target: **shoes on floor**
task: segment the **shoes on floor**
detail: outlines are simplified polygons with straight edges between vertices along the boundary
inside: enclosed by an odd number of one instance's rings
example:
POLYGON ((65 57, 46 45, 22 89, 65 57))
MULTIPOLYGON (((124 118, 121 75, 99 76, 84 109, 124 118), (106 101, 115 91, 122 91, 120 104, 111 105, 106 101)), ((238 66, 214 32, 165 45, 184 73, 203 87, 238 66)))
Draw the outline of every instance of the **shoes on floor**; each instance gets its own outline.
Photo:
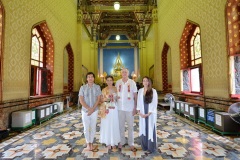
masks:
POLYGON ((148 151, 146 151, 145 154, 146 155, 152 154, 152 152, 148 151))
POLYGON ((136 152, 138 150, 133 146, 130 147, 132 152, 136 152))

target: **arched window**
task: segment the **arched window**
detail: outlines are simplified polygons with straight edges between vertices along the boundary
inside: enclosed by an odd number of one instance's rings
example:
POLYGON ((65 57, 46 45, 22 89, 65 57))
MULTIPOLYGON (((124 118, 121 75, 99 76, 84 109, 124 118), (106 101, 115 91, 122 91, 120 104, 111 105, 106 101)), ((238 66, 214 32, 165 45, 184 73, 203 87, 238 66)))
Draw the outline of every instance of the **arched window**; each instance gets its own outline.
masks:
POLYGON ((182 91, 185 93, 192 93, 201 94, 203 93, 202 78, 202 63, 201 44, 201 40, 200 27, 197 25, 193 23, 188 21, 184 29, 180 43, 180 57, 182 84, 182 91))
POLYGON ((162 54, 162 90, 165 92, 171 92, 172 90, 172 74, 171 69, 172 71, 171 65, 172 67, 171 63, 171 59, 170 46, 165 42, 163 47, 162 54))
POLYGON ((30 96, 32 96, 49 95, 53 93, 52 85, 53 65, 53 40, 48 28, 46 22, 43 22, 39 24, 34 26, 32 30, 31 49, 31 77, 30 96))
POLYGON ((64 92, 73 92, 73 85, 74 69, 74 57, 72 48, 70 43, 65 47, 63 59, 64 65, 64 84, 63 88, 64 92))
POLYGON ((230 82, 230 93, 231 97, 236 97, 240 98, 240 23, 239 25, 240 19, 239 15, 240 11, 240 0, 228 0, 226 6, 226 11, 227 29, 228 49, 229 62, 230 82))

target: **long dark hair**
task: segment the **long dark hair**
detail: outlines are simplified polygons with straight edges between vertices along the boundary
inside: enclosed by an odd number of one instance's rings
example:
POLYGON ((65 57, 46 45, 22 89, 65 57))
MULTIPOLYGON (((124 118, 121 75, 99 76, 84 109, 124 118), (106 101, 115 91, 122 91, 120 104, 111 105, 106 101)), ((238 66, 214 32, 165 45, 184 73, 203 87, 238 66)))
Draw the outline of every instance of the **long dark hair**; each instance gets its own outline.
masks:
POLYGON ((142 80, 145 78, 148 80, 149 84, 148 82, 148 86, 145 96, 145 100, 144 98, 145 103, 149 103, 148 104, 152 102, 153 96, 152 85, 152 81, 149 77, 145 76, 145 77, 144 76, 142 80))

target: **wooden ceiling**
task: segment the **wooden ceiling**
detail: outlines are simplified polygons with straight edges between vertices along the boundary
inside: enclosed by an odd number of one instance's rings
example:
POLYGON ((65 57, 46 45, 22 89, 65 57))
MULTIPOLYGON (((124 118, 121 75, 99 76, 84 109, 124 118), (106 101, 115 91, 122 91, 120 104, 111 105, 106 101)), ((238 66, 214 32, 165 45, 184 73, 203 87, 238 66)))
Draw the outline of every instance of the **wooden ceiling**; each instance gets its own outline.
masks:
POLYGON ((145 32, 146 34, 152 23, 152 10, 157 7, 156 0, 97 0, 78 0, 78 9, 82 11, 82 22, 84 25, 87 32, 93 41, 96 37, 97 40, 104 40, 108 39, 110 35, 125 35, 131 40, 136 40, 140 39, 140 29, 143 33, 143 38, 145 32), (114 2, 120 2, 120 8, 118 11, 114 10, 114 2))

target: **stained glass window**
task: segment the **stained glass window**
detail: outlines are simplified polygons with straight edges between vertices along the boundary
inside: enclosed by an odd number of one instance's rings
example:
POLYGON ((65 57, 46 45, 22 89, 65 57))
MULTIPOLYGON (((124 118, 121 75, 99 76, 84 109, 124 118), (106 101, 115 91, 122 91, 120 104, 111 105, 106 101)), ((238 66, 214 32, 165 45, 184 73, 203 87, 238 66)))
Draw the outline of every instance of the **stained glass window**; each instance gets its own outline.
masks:
POLYGON ((32 39, 31 56, 31 65, 42 67, 43 67, 43 41, 37 29, 35 27, 32 31, 32 39))
POLYGON ((31 82, 30 95, 32 96, 41 95, 40 88, 41 90, 41 79, 42 81, 40 74, 40 69, 41 71, 44 67, 44 47, 43 38, 42 40, 43 35, 39 33, 39 31, 37 27, 36 26, 33 30, 32 28, 32 34, 31 51, 31 82))
POLYGON ((196 28, 190 42, 191 52, 191 66, 196 66, 194 65, 200 64, 202 63, 201 54, 201 44, 200 35, 200 31, 199 27, 196 27, 196 28))

